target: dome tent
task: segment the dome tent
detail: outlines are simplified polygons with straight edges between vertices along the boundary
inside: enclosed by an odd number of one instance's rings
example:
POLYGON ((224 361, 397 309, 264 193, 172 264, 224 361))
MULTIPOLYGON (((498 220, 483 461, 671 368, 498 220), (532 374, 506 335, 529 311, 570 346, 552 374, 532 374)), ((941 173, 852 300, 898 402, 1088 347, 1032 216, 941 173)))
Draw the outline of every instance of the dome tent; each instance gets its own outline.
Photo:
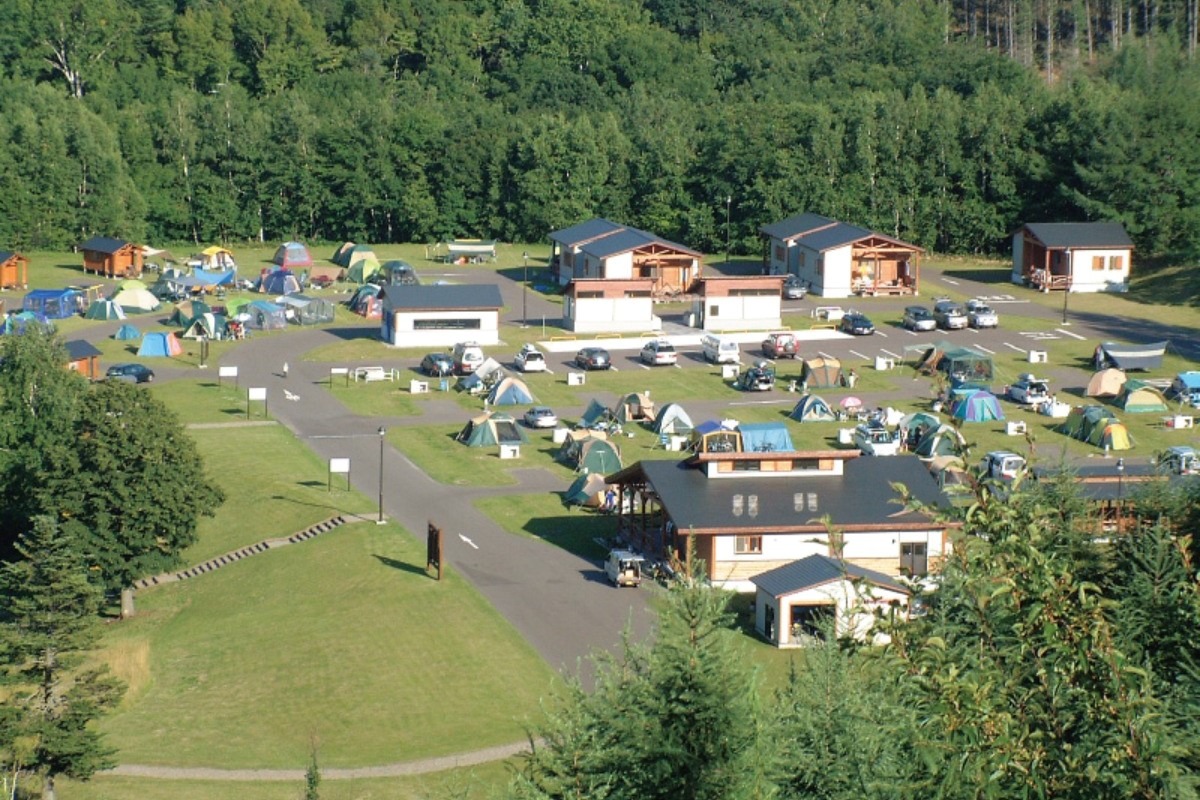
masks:
POLYGON ((350 251, 357 246, 353 241, 347 241, 338 247, 329 259, 334 264, 343 267, 347 266, 350 251))
POLYGON ((912 451, 922 459, 926 460, 941 456, 959 456, 966 444, 964 437, 957 429, 948 424, 942 424, 926 430, 912 451))
POLYGON ((835 421, 837 417, 825 400, 817 395, 805 395, 798 401, 789 415, 791 419, 801 422, 812 422, 835 421))
POLYGON ((470 419, 455 439, 470 447, 482 447, 506 445, 519 445, 527 442, 528 438, 510 414, 487 412, 470 419))
POLYGON ((694 427, 692 421, 681 405, 674 403, 669 403, 660 409, 653 423, 653 432, 661 434, 688 434, 694 427))
POLYGON ((953 418, 966 422, 982 422, 1004 420, 1005 416, 995 396, 983 389, 976 389, 961 393, 955 393, 951 414, 953 418))
POLYGON ((530 404, 536 401, 526 384, 521 379, 511 376, 506 376, 493 386, 486 400, 487 404, 501 406, 530 404))
POLYGON ((389 285, 420 285, 420 280, 413 266, 402 260, 390 260, 383 263, 379 269, 385 283, 389 285))
POLYGON ((259 293, 279 295, 299 294, 302 290, 299 280, 291 270, 286 268, 281 268, 270 272, 262 276, 259 287, 259 293))
POLYGON ((223 315, 210 313, 201 313, 189 323, 181 334, 182 338, 195 339, 205 338, 210 339, 223 339, 226 329, 226 320, 223 315))
POLYGON ((1169 408, 1163 393, 1155 387, 1139 380, 1133 379, 1125 383, 1121 394, 1115 402, 1120 409, 1129 413, 1166 413, 1169 408))
POLYGON ((802 382, 809 388, 829 388, 839 386, 841 381, 841 365, 838 359, 830 357, 818 357, 804 360, 802 370, 802 382))
POLYGON ((131 324, 123 324, 116 332, 113 336, 114 339, 122 341, 135 341, 140 339, 142 335, 140 330, 131 324))
POLYGON ((1076 439, 1107 450, 1123 450, 1132 448, 1133 443, 1128 431, 1113 413, 1099 405, 1073 407, 1068 417, 1054 429, 1076 439))
POLYGON ((95 300, 88 308, 84 316, 88 319, 93 320, 125 320, 126 316, 122 308, 117 304, 111 300, 95 300))
POLYGON ((626 394, 619 399, 612 410, 612 416, 618 423, 625 424, 638 420, 653 420, 655 413, 655 403, 649 398, 648 394, 635 392, 626 394))
POLYGON ((271 262, 285 269, 308 267, 312 265, 313 261, 309 250, 302 242, 290 241, 279 245, 271 262))
POLYGON ((618 446, 606 438, 591 433, 578 437, 569 434, 558 452, 557 459, 578 471, 605 475, 618 470, 622 467, 618 446))
POLYGON ((604 474, 597 472, 588 472, 579 476, 563 494, 563 502, 567 505, 577 505, 597 508, 602 505, 605 493, 609 486, 606 482, 604 474))
POLYGON ((151 332, 145 334, 137 354, 140 357, 170 357, 181 355, 183 351, 180 343, 173 332, 151 332))
POLYGON ((1107 368, 1094 373, 1088 383, 1085 393, 1087 397, 1116 397, 1120 395, 1127 379, 1124 371, 1116 368, 1107 368))
POLYGON ((346 280, 361 285, 371 280, 379 272, 380 265, 378 260, 373 253, 359 258, 351 262, 346 273, 346 280))

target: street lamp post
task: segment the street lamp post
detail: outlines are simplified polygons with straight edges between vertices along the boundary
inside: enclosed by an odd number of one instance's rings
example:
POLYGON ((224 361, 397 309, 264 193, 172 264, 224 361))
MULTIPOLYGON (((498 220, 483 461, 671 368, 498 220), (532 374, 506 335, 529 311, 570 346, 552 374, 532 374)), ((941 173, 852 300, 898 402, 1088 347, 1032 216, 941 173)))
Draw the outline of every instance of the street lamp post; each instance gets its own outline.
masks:
POLYGON ((726 264, 728 264, 730 260, 731 244, 731 207, 732 199, 731 195, 727 195, 726 202, 727 208, 726 231, 726 264))
POLYGON ((379 441, 379 471, 378 494, 378 513, 377 524, 384 524, 384 519, 383 499, 384 495, 384 448, 386 436, 386 428, 382 426, 378 429, 379 441))
POLYGON ((1117 533, 1121 533, 1122 529, 1123 507, 1123 475, 1125 467, 1123 458, 1118 458, 1115 466, 1118 474, 1118 491, 1117 514, 1117 533))
POLYGON ((528 323, 527 306, 528 280, 528 262, 529 254, 525 250, 522 255, 523 261, 523 283, 522 306, 522 327, 526 327, 528 323))

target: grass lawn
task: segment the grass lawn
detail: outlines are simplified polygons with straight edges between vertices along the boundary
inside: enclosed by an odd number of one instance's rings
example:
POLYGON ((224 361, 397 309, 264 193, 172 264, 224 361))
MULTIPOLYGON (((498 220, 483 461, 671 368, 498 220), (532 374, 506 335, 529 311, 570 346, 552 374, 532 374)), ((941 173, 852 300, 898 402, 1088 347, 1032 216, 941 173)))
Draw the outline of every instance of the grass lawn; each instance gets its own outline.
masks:
POLYGON ((148 384, 157 397, 174 410, 185 424, 237 423, 248 421, 262 421, 271 417, 264 412, 263 404, 256 401, 250 405, 250 416, 247 418, 247 387, 244 383, 238 387, 232 377, 218 380, 215 369, 209 372, 205 378, 175 380, 148 384))
POLYGON ((441 583, 424 575, 424 546, 396 526, 359 523, 301 544, 247 559, 198 579, 141 593, 138 618, 108 628, 101 654, 131 687, 122 707, 100 724, 123 762, 191 766, 304 768, 312 739, 319 740, 322 766, 375 765, 447 754, 519 740, 554 678, 550 670, 498 613, 451 569, 441 583))
POLYGON ((210 476, 225 492, 226 500, 214 517, 202 517, 198 529, 199 541, 184 553, 185 563, 194 564, 263 539, 294 533, 337 514, 369 513, 375 506, 360 494, 339 489, 328 490, 326 465, 287 429, 275 425, 229 429, 193 429, 188 432, 196 442, 210 476))
MULTIPOLYGON (((322 780, 319 789, 321 800, 371 800, 377 798, 391 800, 485 800, 496 797, 496 791, 507 784, 511 775, 510 762, 502 761, 438 773, 392 778, 342 780, 322 780)), ((132 778, 100 775, 86 784, 62 779, 56 782, 59 796, 64 800, 198 800, 296 800, 303 795, 303 781, 285 782, 184 781, 132 778)))
POLYGON ((558 494, 499 495, 480 499, 474 502, 478 509, 511 533, 537 539, 586 558, 603 559, 607 551, 594 540, 610 538, 615 530, 613 517, 575 506, 565 506, 558 494))
POLYGON ((409 390, 407 374, 402 374, 398 382, 378 382, 374 383, 347 381, 341 376, 335 376, 331 384, 325 384, 331 394, 341 402, 356 415, 372 417, 407 417, 420 416, 423 412, 423 403, 441 395, 434 393, 413 395, 409 390))

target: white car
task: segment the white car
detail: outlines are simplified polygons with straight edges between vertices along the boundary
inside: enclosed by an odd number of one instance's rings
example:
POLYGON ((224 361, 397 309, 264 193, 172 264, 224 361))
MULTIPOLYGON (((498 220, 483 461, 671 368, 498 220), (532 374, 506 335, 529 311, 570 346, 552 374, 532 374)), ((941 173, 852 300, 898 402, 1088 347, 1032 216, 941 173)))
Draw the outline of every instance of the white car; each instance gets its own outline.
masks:
POLYGON ((558 425, 558 420, 556 415, 551 408, 544 406, 534 406, 527 410, 524 415, 524 422, 528 427, 537 429, 546 428, 554 428, 558 425))
POLYGON ((964 329, 968 327, 968 319, 963 307, 954 301, 943 298, 934 303, 933 315, 939 327, 947 330, 964 329))
POLYGON ((677 361, 677 354, 673 345, 668 340, 652 340, 641 347, 640 358, 643 363, 650 365, 675 365, 677 361))
POLYGON ((515 367, 522 372, 543 372, 547 370, 546 360, 543 354, 531 345, 527 344, 519 351, 514 360, 515 367))
POLYGON ((978 329, 998 327, 998 316, 995 311, 982 300, 972 299, 967 302, 966 307, 968 322, 970 326, 978 329))
POLYGON ((1007 394, 1010 400, 1014 402, 1029 405, 1039 405, 1050 400, 1050 392, 1047 380, 1035 378, 1032 374, 1025 373, 1018 376, 1018 380, 1009 386, 1007 394))
POLYGON ((878 425, 863 424, 856 427, 853 434, 853 442, 865 455, 876 456, 889 456, 896 455, 899 451, 901 442, 898 435, 878 425))

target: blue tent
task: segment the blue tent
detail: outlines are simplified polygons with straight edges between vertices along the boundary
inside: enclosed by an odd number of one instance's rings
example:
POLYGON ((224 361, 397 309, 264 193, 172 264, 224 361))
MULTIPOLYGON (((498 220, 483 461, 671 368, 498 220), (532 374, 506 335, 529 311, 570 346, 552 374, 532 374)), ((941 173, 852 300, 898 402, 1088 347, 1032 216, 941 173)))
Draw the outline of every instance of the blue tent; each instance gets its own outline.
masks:
POLYGON ((182 354, 182 348, 178 340, 173 332, 150 332, 144 336, 137 355, 144 357, 170 357, 182 354))
POLYGON ((141 331, 133 325, 129 324, 125 324, 118 329, 113 338, 117 340, 135 341, 141 338, 141 331))
POLYGON ((795 449, 786 426, 780 422, 770 422, 766 423, 742 423, 738 428, 742 436, 742 452, 791 452, 795 449))
POLYGON ((20 311, 4 318, 1 332, 5 334, 23 334, 29 325, 34 325, 40 326, 48 330, 52 330, 54 326, 44 315, 30 311, 20 311))
POLYGON ((488 395, 487 402, 492 405, 518 405, 535 403, 535 399, 525 383, 518 378, 508 376, 497 382, 488 395))
POLYGON ((62 289, 56 290, 40 289, 32 291, 25 295, 23 302, 23 309, 34 313, 43 315, 46 319, 65 319, 73 316, 80 311, 83 297, 79 291, 72 289, 62 289))
POLYGON ((836 416, 827 403, 820 397, 816 395, 806 395, 797 402, 789 416, 794 420, 802 422, 834 421, 836 416))
POLYGON ((277 269, 263 276, 258 290, 262 293, 277 295, 297 294, 301 292, 300 282, 292 271, 288 269, 277 269))
POLYGON ((967 422, 982 422, 1006 419, 995 396, 985 390, 972 390, 960 394, 956 392, 951 413, 951 417, 967 422))
POLYGON ((218 286, 232 284, 236 275, 236 270, 214 271, 210 271, 197 267, 193 271, 192 277, 207 286, 218 286))

